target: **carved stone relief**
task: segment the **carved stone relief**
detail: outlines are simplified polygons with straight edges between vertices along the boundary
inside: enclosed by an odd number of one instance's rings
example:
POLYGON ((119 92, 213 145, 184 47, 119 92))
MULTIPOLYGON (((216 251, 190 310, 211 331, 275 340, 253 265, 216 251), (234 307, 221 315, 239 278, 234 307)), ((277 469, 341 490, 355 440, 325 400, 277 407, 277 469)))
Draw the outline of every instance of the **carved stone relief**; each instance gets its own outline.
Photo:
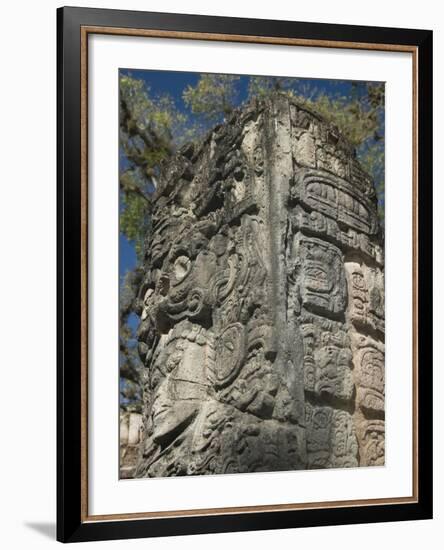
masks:
POLYGON ((153 200, 152 227, 146 239, 144 275, 139 294, 139 353, 144 365, 144 403, 143 426, 135 477, 211 474, 382 465, 384 461, 384 262, 373 183, 357 163, 353 149, 335 128, 281 94, 268 101, 252 103, 209 133, 200 145, 186 145, 164 168, 153 200))

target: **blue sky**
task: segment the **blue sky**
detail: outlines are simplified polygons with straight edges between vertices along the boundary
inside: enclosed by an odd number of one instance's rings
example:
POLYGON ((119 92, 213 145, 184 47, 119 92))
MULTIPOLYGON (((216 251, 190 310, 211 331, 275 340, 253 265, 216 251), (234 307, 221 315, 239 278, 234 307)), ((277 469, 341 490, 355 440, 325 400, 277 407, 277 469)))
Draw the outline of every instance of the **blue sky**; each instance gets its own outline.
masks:
MULTIPOLYGON (((188 85, 195 86, 199 79, 201 73, 182 72, 170 71, 156 71, 132 69, 120 69, 120 75, 129 75, 135 78, 142 80, 150 90, 152 96, 161 95, 167 93, 173 98, 179 110, 191 114, 183 100, 182 94, 188 85)), ((328 95, 335 94, 340 94, 344 96, 350 96, 352 93, 352 87, 353 81, 342 80, 322 79, 294 78, 294 88, 300 90, 302 86, 308 86, 312 89, 316 89, 319 94, 324 93, 328 95)), ((237 89, 238 93, 236 99, 237 104, 240 104, 247 99, 248 91, 248 84, 251 75, 240 75, 240 79, 237 85, 237 89)), ((355 89, 355 94, 365 93, 365 82, 360 82, 355 89)), ((286 78, 284 74, 282 78, 286 78)))

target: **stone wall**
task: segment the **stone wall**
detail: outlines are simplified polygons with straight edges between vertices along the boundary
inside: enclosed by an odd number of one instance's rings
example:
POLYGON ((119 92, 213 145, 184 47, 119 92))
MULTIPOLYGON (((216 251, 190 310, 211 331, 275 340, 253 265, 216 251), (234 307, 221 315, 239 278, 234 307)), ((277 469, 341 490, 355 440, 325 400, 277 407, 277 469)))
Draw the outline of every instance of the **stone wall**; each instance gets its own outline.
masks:
POLYGON ((384 259, 373 180, 361 169, 353 149, 334 127, 281 94, 267 101, 251 103, 225 123, 215 128, 199 146, 186 145, 165 168, 155 194, 151 233, 147 234, 144 279, 139 292, 139 352, 144 364, 144 426, 135 476, 141 477, 384 465, 384 259))

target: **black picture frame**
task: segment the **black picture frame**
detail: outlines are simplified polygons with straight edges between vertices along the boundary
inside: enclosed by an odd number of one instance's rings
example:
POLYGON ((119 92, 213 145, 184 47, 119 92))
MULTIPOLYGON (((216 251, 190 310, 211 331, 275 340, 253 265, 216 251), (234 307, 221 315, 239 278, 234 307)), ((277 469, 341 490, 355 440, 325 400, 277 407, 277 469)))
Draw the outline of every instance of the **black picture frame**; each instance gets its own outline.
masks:
POLYGON ((300 527, 427 519, 432 517, 432 184, 432 31, 420 30, 250 19, 68 7, 57 9, 57 38, 58 148, 57 152, 58 208, 58 309, 57 340, 58 344, 57 399, 58 404, 57 423, 57 540, 68 542, 290 528, 300 527), (83 503, 86 475, 82 467, 83 455, 85 394, 81 381, 81 366, 86 347, 85 333, 82 327, 82 309, 85 305, 85 288, 82 276, 88 265, 82 261, 82 171, 86 169, 82 146, 82 98, 81 89, 82 65, 81 61, 82 31, 84 27, 154 30, 181 33, 200 33, 328 42, 333 46, 342 43, 409 47, 416 52, 416 100, 417 104, 416 165, 417 189, 416 260, 416 327, 417 335, 416 424, 417 492, 415 501, 301 509, 288 509, 242 512, 206 513, 177 517, 171 516, 134 519, 89 519, 83 503))

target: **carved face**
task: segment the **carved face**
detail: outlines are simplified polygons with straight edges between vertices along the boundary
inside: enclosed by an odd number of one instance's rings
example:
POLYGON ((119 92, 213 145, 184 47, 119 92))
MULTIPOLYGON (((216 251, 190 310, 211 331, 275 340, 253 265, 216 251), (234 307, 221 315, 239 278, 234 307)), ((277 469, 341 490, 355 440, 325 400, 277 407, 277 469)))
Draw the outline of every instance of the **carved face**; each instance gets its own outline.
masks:
POLYGON ((180 380, 171 375, 159 387, 152 406, 153 436, 154 441, 165 447, 180 435, 195 417, 201 405, 202 400, 206 397, 206 387, 195 382, 180 380))
POLYGON ((194 319, 205 322, 210 312, 210 299, 209 292, 210 282, 216 270, 216 254, 208 249, 208 239, 198 230, 192 232, 188 226, 171 247, 157 274, 154 293, 152 299, 155 304, 154 318, 158 329, 161 333, 165 333, 178 322, 185 318, 194 319))
MULTIPOLYGON (((177 438, 190 424, 197 415, 204 401, 208 400, 208 383, 206 375, 205 352, 205 345, 201 345, 187 341, 187 346, 177 345, 174 352, 170 356, 167 365, 171 370, 155 389, 154 398, 151 410, 151 417, 153 430, 152 437, 154 441, 164 448, 177 438)), ((159 356, 159 362, 165 361, 165 353, 159 356)))

